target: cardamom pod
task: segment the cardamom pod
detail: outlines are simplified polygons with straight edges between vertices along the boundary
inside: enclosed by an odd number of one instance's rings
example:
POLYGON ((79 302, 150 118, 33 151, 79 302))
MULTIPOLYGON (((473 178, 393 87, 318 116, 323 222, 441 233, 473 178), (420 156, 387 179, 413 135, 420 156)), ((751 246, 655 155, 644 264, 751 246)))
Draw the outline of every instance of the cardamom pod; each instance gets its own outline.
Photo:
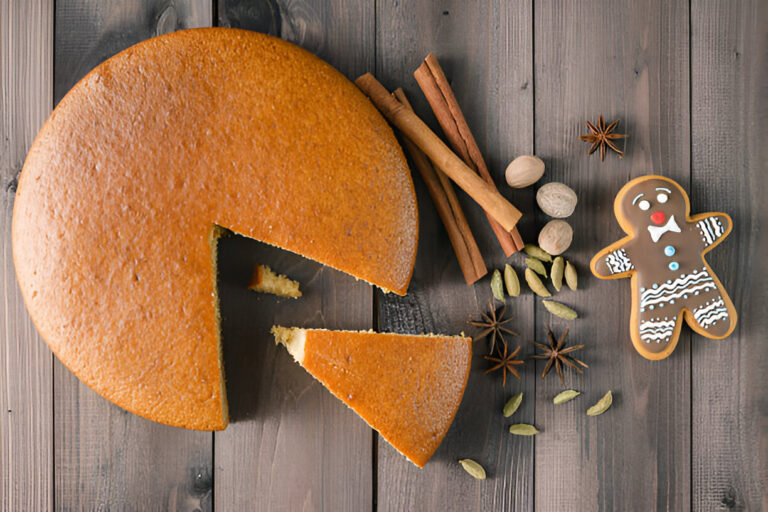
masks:
POLYGON ((531 436, 537 434, 541 432, 534 426, 529 424, 514 424, 509 427, 510 433, 516 435, 531 436))
POLYGON ((530 268, 526 268, 525 273, 525 277, 526 281, 533 292, 542 297, 550 297, 551 295, 536 273, 530 268))
POLYGON ((520 290, 520 283, 517 274, 512 266, 506 263, 504 271, 504 280, 506 288, 507 294, 512 297, 516 297, 519 296, 520 290))
POLYGON ((602 414, 609 409, 612 403, 612 394, 610 390, 593 406, 587 410, 587 416, 594 416, 602 414))
POLYGON ((574 390, 564 390, 554 397, 553 402, 556 406, 567 402, 573 399, 581 393, 575 390, 574 390))
POLYGON ((516 412, 521 404, 523 396, 523 393, 518 393, 509 399, 505 405, 503 409, 503 417, 509 417, 516 412))
POLYGON ((559 256, 554 259, 551 268, 551 279, 554 287, 558 293, 561 289, 564 275, 564 261, 563 257, 559 256))
POLYGON ((541 248, 534 244, 526 244, 523 249, 525 253, 529 256, 533 257, 541 261, 548 262, 552 262, 552 256, 541 248))
POLYGON ((466 472, 476 479, 482 480, 486 478, 486 473, 483 467, 478 463, 473 460, 469 459, 459 459, 458 462, 466 472))
POLYGON ((574 266, 569 262, 567 261, 564 274, 566 283, 571 290, 576 291, 578 286, 578 278, 576 270, 574 266))
POLYGON ((525 264, 526 262, 527 267, 533 270, 538 274, 546 278, 547 277, 547 273, 546 269, 541 261, 535 258, 527 258, 525 264))
POLYGON ((568 320, 573 320, 579 317, 578 316, 577 312, 565 305, 561 303, 549 300, 543 300, 542 302, 547 310, 552 314, 561 318, 568 320))
POLYGON ((504 295, 502 277, 500 272, 497 268, 492 274, 491 283, 491 287, 492 293, 495 299, 503 303, 505 299, 504 295))

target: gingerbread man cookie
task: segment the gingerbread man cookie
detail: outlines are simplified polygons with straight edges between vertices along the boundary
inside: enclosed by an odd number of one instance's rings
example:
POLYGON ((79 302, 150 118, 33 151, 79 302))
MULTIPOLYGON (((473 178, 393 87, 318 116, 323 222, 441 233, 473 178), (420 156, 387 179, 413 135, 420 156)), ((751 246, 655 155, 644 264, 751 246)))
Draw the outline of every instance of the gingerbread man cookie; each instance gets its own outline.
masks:
POLYGON ((634 346, 641 355, 652 360, 662 359, 670 355, 677 344, 684 319, 694 331, 706 337, 720 339, 726 337, 734 330, 737 320, 736 311, 726 291, 703 257, 710 250, 724 239, 732 230, 732 221, 728 215, 721 213, 705 213, 690 217, 690 203, 686 192, 673 180, 659 176, 645 176, 630 181, 617 194, 614 204, 615 215, 620 225, 628 236, 601 250, 591 261, 592 272, 601 279, 631 278, 632 304, 630 333, 634 346))

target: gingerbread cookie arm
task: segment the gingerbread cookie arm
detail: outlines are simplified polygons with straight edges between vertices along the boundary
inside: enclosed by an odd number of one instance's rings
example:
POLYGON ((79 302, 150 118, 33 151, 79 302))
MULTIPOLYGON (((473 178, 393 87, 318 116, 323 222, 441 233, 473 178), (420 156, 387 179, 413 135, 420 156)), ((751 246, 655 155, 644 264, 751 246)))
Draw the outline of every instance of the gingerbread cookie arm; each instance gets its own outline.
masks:
POLYGON ((720 243, 729 234, 732 229, 732 220, 727 214, 721 213, 703 213, 691 217, 691 221, 695 226, 701 238, 702 247, 705 252, 720 243))
POLYGON ((598 252, 593 258, 590 265, 592 271, 594 275, 602 279, 610 279, 628 277, 635 267, 627 251, 627 245, 631 238, 624 238, 598 252))

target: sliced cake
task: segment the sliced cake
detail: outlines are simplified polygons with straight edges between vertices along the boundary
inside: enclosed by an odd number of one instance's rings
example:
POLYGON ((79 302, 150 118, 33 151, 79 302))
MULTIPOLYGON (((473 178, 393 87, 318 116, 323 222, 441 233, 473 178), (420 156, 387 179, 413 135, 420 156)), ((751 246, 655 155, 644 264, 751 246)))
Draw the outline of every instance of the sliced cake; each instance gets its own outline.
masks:
POLYGON ((469 375, 472 351, 471 338, 458 336, 422 335, 406 335, 383 333, 291 328, 276 326, 271 329, 277 342, 283 344, 295 360, 337 397, 358 414, 387 441, 418 467, 423 467, 435 451, 446 434, 459 407, 469 375))
POLYGON ((263 34, 235 29, 210 28, 181 31, 144 41, 107 60, 84 77, 58 104, 29 151, 18 185, 12 225, 13 257, 22 295, 38 331, 65 366, 93 390, 127 410, 161 423, 196 429, 222 429, 228 423, 220 352, 215 256, 219 227, 302 255, 399 294, 407 292, 417 246, 417 210, 413 186, 405 158, 389 126, 365 96, 337 70, 297 46, 263 34))

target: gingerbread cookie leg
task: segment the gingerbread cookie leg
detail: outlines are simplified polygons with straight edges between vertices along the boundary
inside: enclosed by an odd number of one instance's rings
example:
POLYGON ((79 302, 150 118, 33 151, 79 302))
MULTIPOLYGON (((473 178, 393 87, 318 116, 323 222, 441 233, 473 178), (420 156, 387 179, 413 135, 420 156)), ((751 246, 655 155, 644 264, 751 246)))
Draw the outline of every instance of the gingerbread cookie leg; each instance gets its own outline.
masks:
POLYGON ((724 337, 730 332, 732 321, 721 295, 717 295, 692 311, 692 313, 688 318, 689 325, 693 328, 698 328, 706 332, 706 336, 717 338, 724 337))
POLYGON ((712 338, 719 339, 728 336, 734 329, 737 321, 735 309, 721 285, 717 281, 717 287, 709 292, 701 295, 698 303, 690 305, 686 316, 686 320, 692 329, 702 335, 712 338))
MULTIPOLYGON (((654 312, 644 312, 639 314, 638 331, 638 337, 646 344, 654 344, 666 346, 672 339, 679 314, 669 315, 652 314, 654 312)), ((656 351, 652 347, 651 351, 656 351)))

